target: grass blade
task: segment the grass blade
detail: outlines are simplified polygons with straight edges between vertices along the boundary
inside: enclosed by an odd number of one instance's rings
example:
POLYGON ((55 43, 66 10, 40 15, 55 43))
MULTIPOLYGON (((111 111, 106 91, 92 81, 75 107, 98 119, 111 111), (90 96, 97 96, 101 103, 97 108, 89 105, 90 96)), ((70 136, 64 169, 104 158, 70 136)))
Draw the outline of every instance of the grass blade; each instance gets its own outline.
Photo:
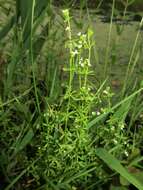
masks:
POLYGON ((119 160, 117 160, 114 156, 109 153, 104 149, 102 148, 98 148, 96 151, 96 155, 106 163, 110 168, 114 170, 127 180, 137 188, 140 190, 143 190, 143 184, 139 181, 134 176, 128 172, 126 168, 125 168, 120 164, 119 160))
POLYGON ((17 153, 22 150, 22 149, 26 147, 26 145, 30 142, 34 135, 33 131, 34 130, 30 129, 29 130, 23 138, 19 144, 18 142, 15 153, 17 153))
POLYGON ((129 111, 131 106, 131 103, 134 97, 133 97, 129 99, 122 104, 113 115, 112 118, 112 120, 119 121, 117 122, 123 123, 124 122, 129 111))
POLYGON ((0 34, 0 41, 5 37, 12 28, 14 25, 16 21, 16 16, 15 16, 11 17, 11 18, 5 26, 1 29, 0 34))
POLYGON ((25 169, 17 176, 15 178, 5 189, 6 190, 10 190, 14 185, 15 184, 16 184, 19 179, 33 166, 40 158, 37 159, 25 169))
POLYGON ((126 102, 130 100, 128 99, 131 99, 143 90, 143 88, 140 88, 140 89, 136 91, 132 94, 129 96, 125 98, 110 109, 105 113, 102 114, 91 121, 89 122, 88 127, 89 128, 93 126, 97 123, 103 119, 111 112, 126 102))

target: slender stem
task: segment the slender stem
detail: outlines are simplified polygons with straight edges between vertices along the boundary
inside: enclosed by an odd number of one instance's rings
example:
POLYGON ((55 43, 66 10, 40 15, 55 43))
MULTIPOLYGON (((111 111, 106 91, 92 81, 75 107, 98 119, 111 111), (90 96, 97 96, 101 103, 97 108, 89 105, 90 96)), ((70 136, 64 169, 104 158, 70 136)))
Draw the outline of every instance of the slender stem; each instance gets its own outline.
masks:
MULTIPOLYGON (((122 91, 122 98, 124 96, 127 85, 128 75, 129 77, 130 68, 134 55, 137 45, 138 39, 139 41, 139 36, 141 31, 139 30, 138 30, 135 40, 132 50, 129 61, 128 66, 127 68, 125 77, 124 81, 124 85, 122 91)), ((143 17, 140 23, 140 26, 142 26, 143 22, 143 17)))
POLYGON ((34 15, 35 1, 35 0, 32 1, 32 5, 31 20, 31 24, 30 39, 30 58, 32 66, 32 72, 33 80, 35 95, 37 108, 39 113, 40 113, 40 107, 38 95, 36 84, 35 68, 34 65, 33 50, 33 39, 32 41, 33 35, 33 29, 34 15))
POLYGON ((69 12, 70 11, 66 10, 65 19, 67 26, 66 31, 67 29, 68 35, 69 45, 70 57, 70 61, 69 65, 70 63, 69 68, 70 66, 69 71, 70 71, 69 78, 69 82, 67 92, 66 94, 68 94, 68 100, 67 107, 67 111, 65 123, 66 128, 68 124, 68 115, 70 107, 71 97, 72 86, 73 76, 73 71, 74 73, 73 68, 74 57, 72 55, 73 51, 72 53, 73 49, 72 44, 72 37, 71 28, 70 21, 69 12))
POLYGON ((111 40, 111 36, 113 21, 114 12, 115 4, 115 0, 113 0, 112 7, 112 12, 111 17, 109 30, 108 37, 107 47, 105 57, 104 73, 104 79, 106 76, 108 62, 109 60, 108 61, 109 56, 110 44, 111 40))

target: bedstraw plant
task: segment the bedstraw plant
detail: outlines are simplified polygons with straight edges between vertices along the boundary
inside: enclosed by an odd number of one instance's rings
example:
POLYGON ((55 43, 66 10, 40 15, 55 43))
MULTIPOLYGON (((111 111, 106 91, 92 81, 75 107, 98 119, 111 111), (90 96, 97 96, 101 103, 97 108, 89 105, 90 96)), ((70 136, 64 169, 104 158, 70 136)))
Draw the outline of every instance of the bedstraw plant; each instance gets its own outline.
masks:
MULTIPOLYGON (((49 190, 87 190, 122 189, 127 190, 131 184, 142 190, 142 181, 135 177, 142 173, 142 140, 143 130, 142 126, 143 122, 142 109, 142 92, 143 88, 141 83, 138 90, 133 89, 129 96, 126 93, 128 85, 127 82, 134 70, 139 54, 136 50, 136 44, 142 31, 138 31, 129 62, 122 91, 122 95, 119 102, 112 103, 115 96, 108 82, 107 72, 109 64, 111 39, 115 4, 115 0, 113 0, 112 12, 107 45, 107 49, 105 53, 105 65, 103 65, 103 76, 104 80, 99 84, 92 80, 95 72, 93 70, 93 56, 96 60, 96 55, 92 56, 96 49, 94 34, 92 27, 88 27, 86 32, 73 32, 72 18, 68 9, 57 13, 62 17, 54 23, 64 26, 63 36, 61 43, 64 41, 64 52, 67 57, 60 60, 60 54, 62 51, 57 48, 60 32, 52 26, 55 10, 52 6, 52 1, 48 1, 33 0, 20 1, 16 0, 16 4, 17 8, 16 13, 0 33, 0 39, 5 37, 14 24, 13 39, 14 48, 11 55, 7 56, 9 64, 6 68, 6 72, 3 72, 4 78, 0 90, 0 124, 1 130, 0 139, 0 147, 2 150, 0 156, 0 171, 2 174, 2 183, 0 180, 0 188, 7 190, 13 189, 20 190, 24 189, 49 190), (43 80, 40 79, 41 75, 42 60, 46 64, 43 80), (134 123, 140 118, 140 127, 134 123), (46 24, 44 18, 45 14, 49 16, 46 24), (22 8, 22 4, 28 11, 28 15, 22 8), (44 21, 39 33, 40 24, 44 19, 44 21), (135 61, 133 58, 134 52, 136 56, 135 61)), ((87 3, 81 0, 82 5, 80 9, 84 7, 88 10, 87 3)), ((119 31, 119 36, 123 33, 119 31)), ((126 14, 126 6, 124 14, 126 14)))

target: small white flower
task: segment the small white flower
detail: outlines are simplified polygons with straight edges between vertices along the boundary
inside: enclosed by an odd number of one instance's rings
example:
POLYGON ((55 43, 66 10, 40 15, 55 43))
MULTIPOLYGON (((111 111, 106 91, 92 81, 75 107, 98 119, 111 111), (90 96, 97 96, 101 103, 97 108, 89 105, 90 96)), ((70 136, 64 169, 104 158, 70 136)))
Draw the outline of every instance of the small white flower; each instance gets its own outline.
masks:
POLYGON ((82 48, 82 44, 78 44, 77 46, 80 50, 82 48))
POLYGON ((78 51, 76 50, 74 51, 72 51, 72 55, 74 56, 78 54, 78 51))
POLYGON ((81 36, 81 32, 77 32, 79 33, 76 35, 81 36))
POLYGON ((115 139, 113 140, 114 144, 118 144, 118 141, 115 139))
POLYGON ((88 66, 91 67, 90 61, 89 63, 88 61, 88 66))
POLYGON ((92 112, 92 115, 95 116, 96 114, 96 112, 92 112))
POLYGON ((99 116, 100 114, 99 110, 98 112, 97 110, 96 115, 99 116))
POLYGON ((121 125, 121 130, 125 129, 124 128, 124 124, 121 125))
POLYGON ((125 151, 124 153, 128 158, 129 155, 127 151, 125 151))
POLYGON ((83 67, 84 67, 84 65, 83 58, 80 58, 79 63, 80 66, 83 67))
POLYGON ((111 130, 114 131, 115 129, 114 125, 113 127, 112 125, 111 130))
POLYGON ((90 89, 92 88, 88 87, 88 91, 92 90, 90 89))
POLYGON ((69 16, 69 10, 67 9, 63 10, 62 11, 62 12, 65 17, 69 16))
POLYGON ((68 31, 70 30, 70 27, 68 25, 65 30, 68 31))
POLYGON ((109 91, 105 90, 102 92, 106 95, 109 93, 107 92, 109 91))
POLYGON ((86 34, 83 34, 82 37, 85 38, 86 38, 86 34))
POLYGON ((84 67, 84 63, 81 63, 80 66, 83 67, 84 67))
POLYGON ((89 59, 84 60, 86 61, 87 66, 91 67, 89 66, 91 66, 90 61, 89 59))

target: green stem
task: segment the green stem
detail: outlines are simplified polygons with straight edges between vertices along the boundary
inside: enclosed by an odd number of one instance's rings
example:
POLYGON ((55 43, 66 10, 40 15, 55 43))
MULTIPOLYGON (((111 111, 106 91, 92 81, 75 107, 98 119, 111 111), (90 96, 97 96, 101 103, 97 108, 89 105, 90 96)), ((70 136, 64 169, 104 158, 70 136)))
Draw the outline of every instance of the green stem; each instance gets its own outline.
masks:
POLYGON ((31 20, 31 24, 30 39, 30 59, 32 66, 32 72, 33 80, 35 95, 37 108, 39 113, 40 113, 40 107, 38 95, 36 84, 35 68, 34 65, 33 50, 33 39, 32 41, 33 33, 33 27, 34 15, 35 1, 35 0, 32 1, 32 5, 31 20))
POLYGON ((111 40, 111 36, 113 21, 114 12, 115 4, 115 0, 113 0, 112 7, 112 12, 111 17, 109 30, 108 39, 106 52, 105 57, 104 73, 104 77, 105 79, 106 75, 108 63, 109 59, 108 61, 109 56, 110 44, 111 40))
MULTIPOLYGON (((141 31, 139 30, 138 30, 134 44, 132 50, 129 61, 128 66, 127 68, 125 77, 124 81, 124 85, 122 91, 122 98, 125 94, 125 92, 127 85, 127 83, 130 72, 130 67, 134 56, 137 45, 138 39, 139 41, 139 36, 141 31)), ((143 22, 143 17, 140 23, 140 26, 142 26, 143 22)))

